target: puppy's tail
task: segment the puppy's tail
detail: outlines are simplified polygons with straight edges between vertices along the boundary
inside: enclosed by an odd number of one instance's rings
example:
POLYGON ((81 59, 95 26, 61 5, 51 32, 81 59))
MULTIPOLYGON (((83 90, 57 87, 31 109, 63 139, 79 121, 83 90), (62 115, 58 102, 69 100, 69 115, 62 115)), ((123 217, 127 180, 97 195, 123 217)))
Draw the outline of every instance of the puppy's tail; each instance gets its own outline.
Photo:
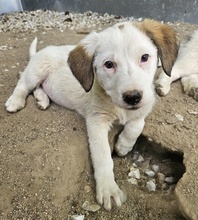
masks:
POLYGON ((31 44, 29 50, 30 59, 34 54, 36 54, 37 41, 37 37, 35 37, 35 38, 31 44))

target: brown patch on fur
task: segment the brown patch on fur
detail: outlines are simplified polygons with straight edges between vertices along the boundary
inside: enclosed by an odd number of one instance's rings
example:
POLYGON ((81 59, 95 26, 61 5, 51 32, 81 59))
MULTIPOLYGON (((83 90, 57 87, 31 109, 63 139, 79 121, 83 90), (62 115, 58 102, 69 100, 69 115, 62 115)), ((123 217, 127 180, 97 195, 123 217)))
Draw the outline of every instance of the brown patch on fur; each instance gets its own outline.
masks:
POLYGON ((161 60, 162 64, 162 66, 166 74, 170 76, 172 68, 177 57, 178 52, 179 48, 179 40, 178 35, 175 30, 169 26, 165 24, 160 23, 160 22, 148 19, 146 19, 142 22, 134 22, 133 24, 146 34, 149 36, 156 46, 158 50, 158 54, 161 60))
POLYGON ((124 28, 124 25, 122 24, 117 27, 121 30, 125 29, 124 28))
POLYGON ((92 65, 93 59, 93 58, 92 56, 91 58, 85 50, 83 46, 79 45, 73 50, 69 53, 68 62, 69 65, 73 74, 80 83, 86 92, 89 92, 93 84, 94 78, 94 74, 92 65))

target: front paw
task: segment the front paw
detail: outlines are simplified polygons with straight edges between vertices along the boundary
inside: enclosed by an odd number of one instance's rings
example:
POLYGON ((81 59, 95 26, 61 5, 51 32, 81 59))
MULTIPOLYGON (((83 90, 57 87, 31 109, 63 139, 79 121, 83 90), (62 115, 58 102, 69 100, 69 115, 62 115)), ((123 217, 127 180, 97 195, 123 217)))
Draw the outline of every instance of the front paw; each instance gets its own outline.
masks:
POLYGON ((157 95, 163 96, 167 95, 169 93, 170 89, 170 84, 169 80, 163 79, 159 79, 155 82, 155 86, 156 92, 159 94, 157 95))
POLYGON ((106 210, 111 210, 111 209, 114 203, 117 206, 121 206, 126 200, 126 196, 123 192, 118 186, 114 180, 110 181, 109 179, 108 181, 108 176, 105 180, 100 183, 97 183, 96 192, 97 195, 96 196, 97 202, 101 205, 103 205, 106 210))
POLYGON ((136 142, 126 143, 122 143, 125 142, 120 139, 119 138, 115 146, 115 150, 119 157, 120 156, 124 156, 126 155, 132 150, 135 143, 136 142))
POLYGON ((20 110, 25 107, 25 99, 19 97, 15 97, 13 94, 12 97, 11 95, 5 104, 6 110, 9 112, 18 112, 16 111, 20 110))

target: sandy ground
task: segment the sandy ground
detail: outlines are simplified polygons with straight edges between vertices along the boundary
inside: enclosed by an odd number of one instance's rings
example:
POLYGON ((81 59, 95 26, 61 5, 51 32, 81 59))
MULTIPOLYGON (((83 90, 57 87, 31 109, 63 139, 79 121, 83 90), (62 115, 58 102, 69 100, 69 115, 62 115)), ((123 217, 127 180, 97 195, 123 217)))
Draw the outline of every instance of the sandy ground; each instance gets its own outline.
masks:
MULTIPOLYGON (((84 202, 95 203, 95 187, 89 155, 85 124, 83 119, 76 113, 63 108, 52 103, 46 111, 39 110, 32 96, 28 97, 26 109, 14 114, 7 113, 3 105, 16 85, 20 73, 27 64, 29 58, 28 51, 30 43, 34 39, 35 33, 20 33, 16 34, 8 32, 0 34, 0 45, 7 45, 6 49, 0 51, 0 58, 1 62, 0 69, 0 159, 0 219, 72 219, 72 215, 84 215, 86 219, 97 220, 101 219, 114 220, 122 219, 137 220, 151 219, 170 220, 180 220, 184 219, 178 207, 174 193, 174 185, 159 188, 154 192, 150 192, 145 188, 145 183, 149 178, 143 174, 137 185, 133 185, 127 181, 130 167, 134 159, 134 154, 139 153, 151 164, 159 164, 161 172, 168 176, 174 176, 178 182, 185 169, 182 163, 182 154, 175 154, 160 147, 158 142, 156 148, 148 143, 144 137, 140 139, 136 147, 136 151, 123 158, 113 155, 115 166, 115 174, 117 182, 127 192, 128 200, 120 209, 115 207, 109 213, 102 208, 96 212, 87 211, 81 208, 84 202)), ((41 30, 37 33, 39 49, 51 44, 57 45, 77 43, 84 35, 71 31, 60 32, 59 30, 53 29, 48 31, 41 30)), ((197 126, 197 117, 187 115, 186 107, 179 103, 180 99, 193 109, 197 108, 196 103, 193 99, 182 93, 180 82, 176 82, 172 87, 171 96, 176 98, 176 106, 182 113, 183 118, 188 116, 188 132, 197 126)), ((149 118, 145 133, 155 133, 156 125, 166 120, 169 113, 171 104, 166 96, 166 102, 169 107, 162 110, 155 116, 159 120, 154 122, 155 117, 153 113, 149 118), (147 131, 150 124, 151 130, 147 131)), ((185 24, 180 26, 174 25, 185 37, 197 26, 185 24)), ((164 136, 169 135, 180 142, 182 137, 174 136, 174 132, 166 133, 165 131, 164 136)), ((172 118, 168 117, 170 125, 174 123, 172 118)), ((162 99, 155 105, 162 105, 162 99)), ((141 164, 139 168, 143 169, 145 164, 141 164)), ((195 140, 187 140, 190 142, 195 140)))

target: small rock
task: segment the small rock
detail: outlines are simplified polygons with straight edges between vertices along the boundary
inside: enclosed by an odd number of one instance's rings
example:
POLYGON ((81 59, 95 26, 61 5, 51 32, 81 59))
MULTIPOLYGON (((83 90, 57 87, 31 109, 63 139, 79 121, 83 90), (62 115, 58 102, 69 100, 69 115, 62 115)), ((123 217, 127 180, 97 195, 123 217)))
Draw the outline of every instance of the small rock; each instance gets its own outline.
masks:
POLYGON ((131 166, 130 169, 130 171, 136 171, 134 170, 138 169, 133 166, 131 166))
POLYGON ((73 220, 84 220, 84 215, 73 215, 71 216, 73 220))
POLYGON ((168 184, 164 182, 161 186, 161 190, 166 191, 168 191, 170 187, 169 186, 168 184))
POLYGON ((139 169, 135 169, 131 171, 130 171, 128 175, 128 176, 136 179, 140 179, 140 173, 139 169))
POLYGON ((134 163, 131 165, 135 168, 137 168, 139 166, 135 163, 134 163))
POLYGON ((94 212, 98 211, 98 210, 102 207, 97 204, 91 204, 87 201, 85 201, 82 206, 83 209, 87 211, 94 212))
POLYGON ((145 171, 145 173, 150 177, 154 177, 155 176, 155 172, 150 170, 145 171))
POLYGON ((174 185, 172 185, 168 188, 167 192, 171 194, 172 193, 174 192, 176 185, 175 183, 174 185))
POLYGON ((156 176, 156 182, 161 185, 164 183, 165 179, 165 175, 162 173, 157 173, 156 176))
POLYGON ((159 165, 155 165, 155 164, 151 166, 152 169, 156 174, 159 170, 159 165))
POLYGON ((132 160, 135 161, 138 159, 139 155, 139 153, 137 152, 133 152, 133 155, 132 160))
POLYGON ((150 166, 150 159, 145 161, 144 161, 141 166, 142 169, 144 170, 148 170, 150 166))
POLYGON ((128 179, 128 182, 134 185, 137 185, 138 184, 137 179, 136 179, 132 177, 133 178, 128 179))
POLYGON ((175 183, 176 181, 176 179, 175 178, 171 176, 172 177, 166 177, 165 180, 166 183, 175 183))
POLYGON ((91 187, 87 185, 84 187, 84 191, 87 193, 89 193, 91 191, 91 187))
POLYGON ((197 115, 198 113, 197 111, 189 110, 188 109, 188 113, 192 115, 197 115))
POLYGON ((151 180, 149 180, 146 184, 146 188, 150 191, 155 191, 156 189, 156 184, 151 180))
POLYGON ((137 160, 137 162, 141 163, 142 161, 143 163, 144 159, 140 154, 137 160))
POLYGON ((180 121, 184 121, 184 120, 183 116, 177 113, 175 115, 178 120, 180 121))

